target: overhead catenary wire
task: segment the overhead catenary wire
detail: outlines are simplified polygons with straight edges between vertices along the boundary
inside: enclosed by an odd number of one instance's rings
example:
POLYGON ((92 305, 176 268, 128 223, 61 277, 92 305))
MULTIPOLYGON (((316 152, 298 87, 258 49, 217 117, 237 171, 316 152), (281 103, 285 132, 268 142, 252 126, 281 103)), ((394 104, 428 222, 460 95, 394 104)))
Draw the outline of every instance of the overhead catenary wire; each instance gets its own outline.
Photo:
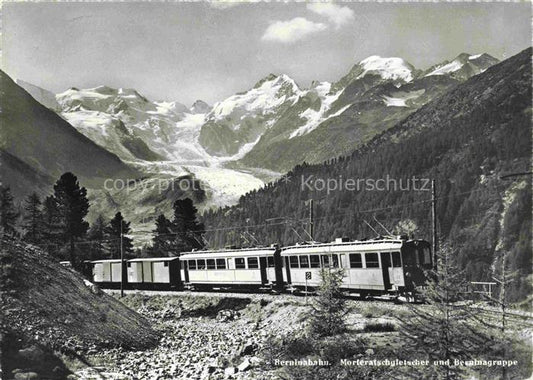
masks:
MULTIPOLYGON (((265 223, 265 222, 253 225, 244 225, 221 227, 191 231, 192 232, 200 233, 236 230, 250 228, 250 229, 270 227, 273 226, 286 225, 293 221, 304 223, 308 222, 308 218, 298 218, 295 214, 266 219, 269 220, 285 219, 281 222, 273 223, 265 223)), ((313 218, 314 221, 330 218, 336 216, 342 216, 356 213, 357 214, 369 213, 383 211, 398 208, 402 208, 407 206, 423 204, 432 202, 431 198, 426 200, 416 201, 394 205, 362 210, 352 210, 340 213, 329 214, 326 216, 313 218)), ((437 201, 463 195, 484 191, 487 189, 477 189, 444 196, 440 196, 436 198, 437 201)), ((172 232, 170 233, 156 235, 162 237, 167 236, 174 236, 182 234, 184 232, 172 232)), ((147 234, 152 234, 152 232, 137 232, 136 235, 144 233, 147 234)), ((497 187, 504 187, 504 184, 494 186, 497 187)))
MULTIPOLYGON (((201 233, 223 231, 229 231, 243 229, 255 229, 275 226, 286 225, 290 224, 292 222, 298 222, 304 224, 308 222, 308 218, 299 218, 293 215, 275 217, 267 220, 277 220, 282 219, 282 222, 270 223, 265 223, 265 222, 253 225, 243 225, 211 228, 191 231, 197 233, 201 233)), ((395 205, 359 210, 357 209, 339 213, 328 214, 327 216, 317 217, 313 218, 314 222, 325 219, 337 216, 342 216, 352 214, 360 214, 391 210, 392 209, 401 208, 414 205, 418 205, 432 202, 431 198, 426 200, 409 202, 395 205)), ((119 237, 112 239, 99 239, 76 241, 74 244, 78 245, 100 243, 107 243, 121 240, 119 237)), ((444 196, 440 196, 436 198, 436 201, 455 197, 487 190, 485 189, 478 189, 444 196)), ((176 236, 183 233, 177 232, 170 232, 163 234, 158 234, 159 237, 170 236, 176 236)), ((153 232, 144 231, 140 231, 130 234, 132 235, 153 234, 153 232)), ((495 186, 496 188, 501 187, 507 187, 503 183, 495 186)), ((47 243, 46 246, 53 245, 59 245, 55 243, 47 243)))

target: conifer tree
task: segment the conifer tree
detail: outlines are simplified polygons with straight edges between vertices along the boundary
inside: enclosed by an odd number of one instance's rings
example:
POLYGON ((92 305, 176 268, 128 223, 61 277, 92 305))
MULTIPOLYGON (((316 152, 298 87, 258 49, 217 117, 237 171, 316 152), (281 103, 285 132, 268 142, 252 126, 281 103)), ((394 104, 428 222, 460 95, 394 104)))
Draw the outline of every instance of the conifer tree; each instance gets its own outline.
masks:
POLYGON ((15 208, 10 188, 6 186, 0 186, 0 226, 4 233, 13 234, 16 232, 16 222, 18 215, 15 208))
POLYGON ((189 251, 193 249, 200 249, 204 247, 202 233, 205 226, 197 220, 197 210, 191 199, 187 198, 182 200, 177 200, 174 204, 174 218, 172 221, 172 228, 175 234, 174 239, 174 246, 177 252, 189 251))
POLYGON ((121 213, 122 212, 117 212, 114 217, 109 223, 105 230, 107 240, 106 245, 109 258, 113 258, 117 259, 121 257, 121 233, 122 235, 122 246, 125 259, 133 257, 133 248, 132 239, 126 235, 130 232, 130 222, 125 221, 121 213))
POLYGON ((105 257, 104 241, 106 237, 106 223, 104 217, 100 214, 91 226, 88 232, 87 237, 91 241, 90 245, 89 252, 90 259, 101 259, 105 257))
POLYGON ((57 256, 59 253, 60 246, 62 243, 62 223, 59 208, 56 199, 52 196, 48 196, 43 203, 43 235, 42 246, 49 252, 57 256))
POLYGON ((313 301, 312 310, 310 318, 310 328, 312 334, 320 336, 330 336, 338 334, 346 330, 345 317, 349 310, 346 303, 346 299, 343 297, 340 289, 343 281, 344 271, 339 268, 323 268, 320 273, 321 275, 321 283, 318 289, 317 296, 313 301))
POLYGON ((69 254, 72 265, 76 268, 77 264, 75 254, 75 241, 85 235, 88 229, 89 225, 84 219, 88 213, 89 207, 89 203, 87 197, 87 191, 84 187, 80 187, 77 177, 73 173, 67 172, 61 176, 54 186, 54 197, 57 203, 62 227, 63 238, 64 242, 69 244, 69 254))
POLYGON ((154 235, 153 241, 153 245, 151 250, 155 256, 171 256, 179 252, 175 252, 173 242, 175 238, 172 227, 172 222, 166 218, 164 214, 160 214, 156 220, 156 227, 153 231, 154 235))
POLYGON ((502 337, 499 333, 498 328, 487 321, 479 310, 474 307, 473 302, 465 299, 465 293, 467 286, 463 271, 458 269, 450 248, 446 246, 441 249, 438 259, 437 269, 428 272, 427 288, 422 292, 426 305, 409 304, 410 314, 406 316, 397 316, 402 324, 400 331, 406 339, 403 349, 410 352, 410 356, 429 360, 430 366, 412 367, 406 368, 410 373, 419 372, 418 376, 435 379, 457 379, 464 378, 465 373, 471 368, 454 364, 455 360, 464 361, 468 360, 499 357, 502 351, 502 337))
POLYGON ((36 193, 32 193, 26 198, 24 207, 25 213, 23 218, 25 231, 24 240, 31 243, 35 244, 39 244, 42 240, 44 225, 41 201, 39 197, 36 193))

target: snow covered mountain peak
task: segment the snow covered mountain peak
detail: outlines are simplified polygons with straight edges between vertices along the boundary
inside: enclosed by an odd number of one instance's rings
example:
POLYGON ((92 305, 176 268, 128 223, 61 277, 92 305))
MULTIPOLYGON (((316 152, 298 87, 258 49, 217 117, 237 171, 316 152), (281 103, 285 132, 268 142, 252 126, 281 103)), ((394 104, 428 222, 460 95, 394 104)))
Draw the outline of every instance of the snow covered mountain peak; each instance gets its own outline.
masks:
POLYGON ((208 119, 215 120, 223 120, 231 115, 240 117, 245 114, 260 114, 264 115, 269 113, 279 106, 289 101, 295 102, 302 93, 295 81, 285 74, 279 75, 271 74, 258 82, 251 90, 231 96, 224 100, 215 104, 212 110, 208 115, 208 119))
POLYGON ((134 89, 128 88, 120 88, 116 89, 108 86, 99 86, 94 88, 80 89, 74 87, 56 95, 56 99, 64 112, 82 108, 86 110, 105 112, 113 114, 130 111, 130 113, 159 114, 175 117, 181 116, 190 110, 182 104, 175 102, 168 102, 164 101, 156 102, 151 101, 134 89))
POLYGON ((425 77, 441 75, 448 75, 454 78, 466 79, 474 75, 481 73, 489 67, 499 62, 497 59, 485 53, 472 55, 468 53, 461 53, 453 61, 445 61, 432 67, 426 71, 425 77))
POLYGON ((410 64, 401 58, 393 57, 387 58, 381 57, 377 55, 373 55, 361 61, 359 64, 362 67, 363 71, 357 78, 362 78, 368 74, 376 74, 380 76, 385 80, 391 80, 396 81, 400 80, 405 82, 409 82, 413 80, 414 67, 410 64))

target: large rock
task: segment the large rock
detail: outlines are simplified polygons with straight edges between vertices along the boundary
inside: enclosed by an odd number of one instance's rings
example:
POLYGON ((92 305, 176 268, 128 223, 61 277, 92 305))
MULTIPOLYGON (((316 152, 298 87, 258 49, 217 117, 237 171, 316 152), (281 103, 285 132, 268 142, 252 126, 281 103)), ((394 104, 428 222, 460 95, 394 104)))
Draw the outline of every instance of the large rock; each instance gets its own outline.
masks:
POLYGON ((246 359, 237 367, 240 372, 241 372, 245 371, 251 367, 251 364, 249 360, 247 359, 246 359))
POLYGON ((227 367, 229 368, 225 368, 224 373, 226 376, 230 376, 235 374, 236 372, 236 368, 234 367, 227 367))
POLYGON ((18 352, 18 356, 28 361, 35 362, 42 362, 45 356, 45 352, 37 346, 33 345, 27 348, 21 349, 18 352))

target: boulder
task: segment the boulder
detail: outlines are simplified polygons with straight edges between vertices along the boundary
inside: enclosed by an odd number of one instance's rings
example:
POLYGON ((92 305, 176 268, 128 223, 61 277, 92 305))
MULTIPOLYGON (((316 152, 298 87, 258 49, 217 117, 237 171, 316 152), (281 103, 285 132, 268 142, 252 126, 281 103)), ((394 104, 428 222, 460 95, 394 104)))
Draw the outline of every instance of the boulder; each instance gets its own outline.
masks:
POLYGON ((15 374, 14 379, 17 380, 35 380, 39 379, 39 375, 37 373, 33 372, 19 372, 15 374))
POLYGON ((246 359, 237 367, 240 372, 241 372, 245 371, 251 367, 251 364, 249 360, 247 359, 246 359))
POLYGON ((254 342, 248 341, 243 347, 241 352, 243 356, 244 355, 251 355, 255 353, 256 352, 258 347, 257 346, 254 342))
POLYGON ((28 361, 37 362, 43 362, 45 356, 45 352, 37 346, 33 345, 27 348, 21 349, 18 351, 18 355, 28 361))
POLYGON ((235 374, 236 372, 236 368, 234 367, 227 367, 229 368, 225 368, 224 373, 226 376, 230 376, 235 374))

